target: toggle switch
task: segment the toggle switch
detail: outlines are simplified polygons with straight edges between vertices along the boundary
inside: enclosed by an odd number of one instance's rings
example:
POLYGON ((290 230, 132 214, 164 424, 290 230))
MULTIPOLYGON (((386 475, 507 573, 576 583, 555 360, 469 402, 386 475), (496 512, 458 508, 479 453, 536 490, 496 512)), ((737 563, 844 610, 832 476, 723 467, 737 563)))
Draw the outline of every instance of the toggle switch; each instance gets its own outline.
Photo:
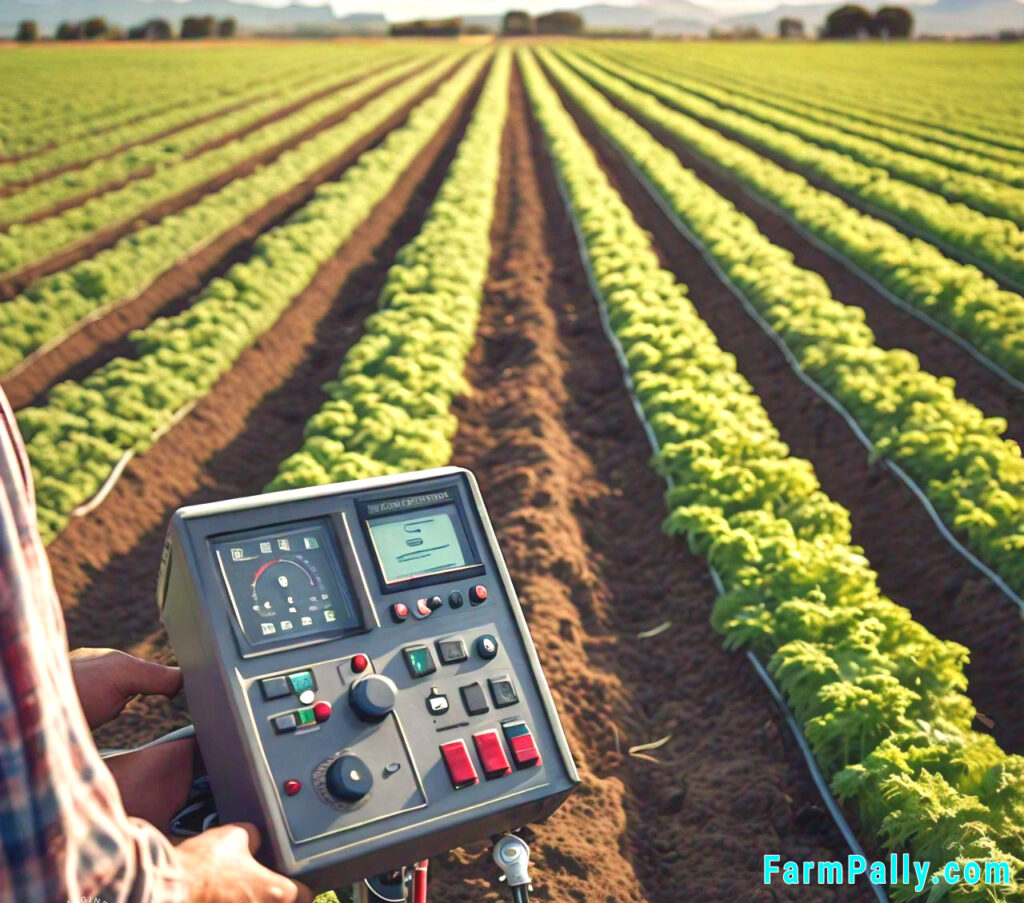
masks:
POLYGON ((524 769, 540 765, 542 760, 529 727, 523 720, 516 720, 502 723, 502 729, 512 755, 512 759, 517 769, 524 769))
POLYGON ((441 745, 440 750, 454 788, 458 789, 479 783, 479 779, 471 759, 464 740, 458 739, 441 745))
POLYGON ((505 753, 501 740, 496 730, 487 730, 473 735, 473 741, 485 775, 488 780, 506 775, 512 770, 505 753))

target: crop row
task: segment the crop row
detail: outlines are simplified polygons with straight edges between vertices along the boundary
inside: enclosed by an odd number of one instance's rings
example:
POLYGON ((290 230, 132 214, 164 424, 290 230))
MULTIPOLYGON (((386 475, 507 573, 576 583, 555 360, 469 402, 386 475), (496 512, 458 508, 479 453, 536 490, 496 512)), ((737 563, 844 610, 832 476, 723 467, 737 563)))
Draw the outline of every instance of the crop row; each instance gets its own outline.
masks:
POLYGON ((279 490, 441 466, 450 460, 457 421, 450 410, 453 398, 467 390, 463 369, 475 341, 480 305, 490 257, 490 238, 500 168, 501 138, 506 118, 511 57, 507 50, 499 50, 472 120, 447 175, 417 237, 400 249, 378 299, 378 310, 365 321, 363 334, 349 351, 336 379, 324 387, 329 398, 306 425, 302 448, 283 462, 268 490, 279 490))
POLYGON ((1006 421, 989 416, 955 394, 953 380, 922 371, 916 356, 907 351, 879 349, 861 308, 835 301, 822 277, 795 264, 791 255, 759 232, 754 222, 680 164, 674 153, 560 62, 550 62, 559 83, 643 175, 724 273, 792 352, 802 370, 840 402, 874 444, 874 453, 897 461, 922 488, 947 524, 967 537, 968 546, 1018 592, 1024 591, 1024 562, 1019 551, 1024 538, 1024 464, 1018 444, 1002 439, 1006 421))
POLYGON ((283 78, 316 66, 331 67, 343 55, 337 48, 307 47, 299 58, 288 47, 222 48, 215 54, 194 54, 190 48, 163 46, 154 53, 126 52, 122 49, 90 49, 88 55, 46 48, 18 54, 6 54, 0 61, 0 78, 6 89, 0 97, 0 155, 10 157, 33 153, 135 122, 142 124, 150 117, 161 115, 174 108, 229 94, 265 80, 270 71, 283 78))
MULTIPOLYGON (((738 142, 729 139, 618 78, 574 56, 567 57, 575 68, 642 120, 656 124, 771 203, 779 207, 816 238, 877 280, 881 285, 899 299, 949 328, 1018 380, 1024 378, 1024 297, 1003 289, 976 268, 950 260, 930 244, 906 236, 897 229, 846 204, 841 198, 812 186, 803 176, 781 167, 738 142)), ((649 80, 636 75, 629 78, 644 88, 649 80)))
MULTIPOLYGON (((348 59, 348 64, 327 76, 320 74, 312 78, 307 74, 285 82, 280 79, 269 92, 264 85, 257 96, 250 96, 240 105, 238 97, 232 97, 229 103, 231 108, 218 116, 186 126, 172 134, 135 144, 107 157, 101 157, 82 167, 41 179, 20 189, 4 200, 0 226, 22 221, 42 213, 59 204, 67 205, 99 189, 108 189, 116 183, 168 167, 201 151, 205 145, 240 131, 249 130, 260 120, 284 109, 291 104, 332 88, 336 90, 358 77, 383 68, 371 55, 348 59)), ((34 157, 11 166, 20 168, 43 158, 34 157)), ((224 100, 218 100, 208 105, 211 111, 226 105, 224 100)), ((203 106, 191 118, 204 119, 203 106)), ((174 110, 168 119, 179 119, 181 110, 174 110)), ((106 132, 100 138, 114 133, 106 132)), ((379 62, 389 62, 386 57, 379 62)))
POLYGON ((844 192, 869 211, 891 220, 906 229, 913 230, 959 255, 984 267, 995 276, 1024 285, 1024 234, 1013 222, 984 215, 961 204, 951 203, 938 194, 890 177, 882 170, 866 166, 839 152, 820 147, 775 127, 727 110, 656 79, 625 68, 616 67, 616 75, 675 108, 727 132, 762 152, 784 161, 786 165, 819 178, 833 188, 844 192))
MULTIPOLYGON (((993 111, 991 104, 981 120, 977 119, 978 102, 966 93, 971 84, 984 85, 983 91, 997 104, 1014 89, 1013 83, 987 72, 978 72, 979 59, 975 54, 970 57, 971 78, 959 78, 953 90, 942 83, 935 68, 910 76, 914 86, 902 99, 892 85, 898 75, 908 75, 894 58, 875 60, 868 87, 854 78, 849 68, 839 71, 824 66, 821 59, 804 59, 802 65, 791 57, 775 61, 775 66, 768 65, 763 57, 752 64, 748 55, 742 60, 730 59, 727 50, 712 58, 675 55, 672 68, 698 76, 704 74, 726 84, 753 87, 790 100, 799 99, 830 114, 851 117, 1018 165, 1024 164, 1024 147, 1019 132, 1019 125, 1000 128, 992 122, 993 111), (953 109, 938 105, 952 96, 966 98, 953 109), (889 88, 884 93, 876 88, 879 82, 889 88)), ((946 74, 956 71, 950 66, 946 74)))
MULTIPOLYGON (((748 99, 683 76, 665 74, 663 67, 649 61, 630 61, 630 67, 656 77, 689 94, 805 139, 815 145, 844 154, 868 167, 879 167, 894 177, 937 193, 947 199, 959 201, 978 211, 1009 220, 1019 226, 1024 225, 1024 190, 984 176, 958 170, 908 152, 887 146, 874 136, 867 138, 850 134, 837 124, 824 124, 807 119, 804 115, 779 110, 761 101, 748 99)), ((1006 167, 1014 178, 1024 185, 1024 168, 1006 167)))
MULTIPOLYGON (((293 72, 275 73, 264 72, 248 81, 195 93, 184 103, 179 96, 175 105, 159 113, 130 121, 122 125, 62 143, 48 151, 12 161, 0 163, 0 187, 14 185, 45 177, 55 170, 71 166, 84 166, 99 157, 130 145, 152 140, 153 136, 181 127, 187 127, 196 120, 228 111, 240 104, 261 99, 283 88, 287 90, 323 78, 323 66, 301 68, 293 72)), ((342 58, 338 71, 349 69, 359 56, 342 58)), ((15 219, 5 211, 5 220, 15 219)))
POLYGON ((133 178, 168 169, 201 151, 205 145, 242 130, 250 131, 258 121, 333 86, 337 91, 358 75, 367 75, 382 68, 370 56, 350 60, 348 66, 312 81, 306 75, 296 83, 278 85, 271 94, 208 121, 198 123, 166 137, 134 146, 85 166, 33 184, 4 199, 0 226, 22 221, 56 206, 85 196, 133 178))
POLYGON ((477 54, 451 76, 435 94, 415 108, 403 126, 390 132, 381 144, 360 156, 338 181, 319 186, 313 198, 285 223, 260 236, 249 259, 232 266, 224 277, 211 280, 192 307, 173 317, 159 319, 130 337, 138 355, 113 360, 80 382, 63 382, 52 389, 45 404, 20 411, 17 420, 27 444, 35 482, 40 530, 47 542, 61 530, 74 509, 97 493, 127 455, 145 451, 185 408, 205 396, 220 377, 230 370, 244 350, 273 324, 389 191, 458 105, 485 63, 484 54, 477 54))
POLYGON ((453 65, 447 56, 421 73, 406 79, 358 109, 337 125, 331 126, 284 153, 273 162, 203 198, 195 204, 127 236, 95 256, 35 282, 25 292, 0 307, 0 374, 24 363, 28 357, 62 340, 67 332, 135 296, 174 265, 233 228, 273 198, 290 190, 377 128, 453 65))
MULTIPOLYGON (((959 888, 958 901, 1011 900, 1024 890, 1024 844, 1019 830, 1024 799, 1024 758, 1005 755, 990 737, 971 730, 975 710, 964 692, 967 649, 936 638, 879 590, 877 575, 851 538, 849 513, 825 495, 809 462, 791 456, 753 390, 688 299, 685 288, 660 266, 652 245, 614 189, 532 57, 523 60, 529 94, 567 193, 584 255, 647 426, 660 449, 656 465, 669 482, 667 531, 686 535, 692 549, 707 557, 725 587, 714 607, 713 622, 733 648, 746 645, 770 659, 768 667, 797 715, 815 754, 838 794, 856 801, 863 821, 889 847, 932 862, 965 859, 1009 861, 1017 877, 1012 887, 959 888), (968 816, 973 830, 962 830, 968 816)), ((913 890, 901 886, 896 898, 909 899, 913 890)))
POLYGON ((304 107, 251 133, 117 189, 95 196, 79 206, 29 224, 12 225, 6 234, 0 236, 0 272, 17 270, 76 243, 95 231, 129 220, 153 205, 197 186, 230 170, 232 166, 275 148, 372 93, 388 83, 424 64, 423 57, 415 57, 410 61, 371 76, 304 107))
POLYGON ((714 95, 726 97, 730 105, 737 100, 783 112, 800 118, 802 123, 819 123, 880 143, 914 157, 932 161, 957 170, 982 176, 1017 187, 1024 187, 1024 160, 1017 164, 996 159, 972 151, 914 135, 878 121, 868 121, 848 111, 824 108, 802 97, 793 97, 773 91, 760 83, 732 82, 703 70, 700 74, 689 76, 683 72, 666 75, 674 58, 666 53, 652 55, 649 51, 644 55, 620 52, 609 55, 611 59, 634 66, 657 61, 661 77, 709 99, 714 95))

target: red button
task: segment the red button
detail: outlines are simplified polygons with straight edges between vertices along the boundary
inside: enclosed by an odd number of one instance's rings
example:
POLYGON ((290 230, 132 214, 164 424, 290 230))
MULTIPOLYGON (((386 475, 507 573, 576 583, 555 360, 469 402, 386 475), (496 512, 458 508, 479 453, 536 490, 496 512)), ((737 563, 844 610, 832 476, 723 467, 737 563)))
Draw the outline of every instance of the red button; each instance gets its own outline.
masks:
POLYGON ((357 673, 360 673, 366 670, 369 665, 369 658, 364 654, 359 653, 352 657, 352 670, 357 673))
POLYGON ((328 702, 322 701, 314 704, 313 709, 314 720, 318 723, 326 722, 330 718, 332 711, 332 705, 328 702))
POLYGON ((513 760, 519 770, 540 765, 541 758, 531 734, 527 734, 509 738, 509 745, 513 760))
POLYGON ((292 796, 296 795, 301 789, 301 785, 299 781, 292 779, 284 781, 284 789, 287 795, 292 796))
POLYGON ((475 604, 479 604, 486 600, 488 596, 488 591, 485 585, 477 585, 472 587, 469 594, 470 594, 471 603, 475 604))
POLYGON ((392 618, 397 622, 402 622, 409 616, 409 608, 405 603, 399 602, 392 605, 392 618))
POLYGON ((441 745, 440 750, 444 759, 452 784, 455 789, 477 784, 479 780, 464 740, 459 739, 441 745))
POLYGON ((416 608, 415 613, 419 618, 424 618, 430 615, 433 610, 428 603, 426 598, 416 600, 416 608))
POLYGON ((505 754, 503 746, 496 730, 490 730, 473 735, 473 740, 486 778, 491 779, 503 776, 510 772, 511 768, 505 754))

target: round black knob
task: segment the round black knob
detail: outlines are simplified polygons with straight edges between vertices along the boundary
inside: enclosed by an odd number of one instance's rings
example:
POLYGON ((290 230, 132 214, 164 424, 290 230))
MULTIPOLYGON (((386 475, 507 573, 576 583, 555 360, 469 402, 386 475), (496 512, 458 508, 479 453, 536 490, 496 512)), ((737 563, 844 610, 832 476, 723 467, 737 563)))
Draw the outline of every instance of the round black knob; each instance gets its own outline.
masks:
POLYGON ((332 762, 326 773, 326 789, 335 798, 342 802, 353 803, 360 801, 369 793, 373 785, 373 778, 369 769, 362 759, 353 755, 345 755, 332 762))
POLYGON ((356 715, 362 720, 369 723, 381 722, 393 709, 397 700, 397 688, 390 678, 379 675, 369 675, 356 681, 349 690, 349 702, 356 715))

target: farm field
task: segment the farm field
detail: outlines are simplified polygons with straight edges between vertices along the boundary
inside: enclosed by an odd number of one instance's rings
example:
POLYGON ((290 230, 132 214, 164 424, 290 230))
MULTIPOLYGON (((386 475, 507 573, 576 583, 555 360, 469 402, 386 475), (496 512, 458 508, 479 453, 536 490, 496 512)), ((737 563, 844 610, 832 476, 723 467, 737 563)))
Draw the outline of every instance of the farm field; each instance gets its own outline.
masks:
MULTIPOLYGON (((753 657, 785 698, 856 837, 870 856, 909 851, 917 860, 1006 860, 1015 874, 1010 886, 956 886, 951 902, 1024 899, 1024 105, 1020 46, 547 41, 507 43, 353 41, 144 47, 17 48, 0 57, 0 273, 0 377, 29 448, 39 513, 73 645, 114 646, 165 662, 171 655, 151 595, 168 517, 181 505, 454 463, 477 474, 583 776, 583 785, 534 836, 536 900, 869 901, 871 887, 763 886, 761 856, 836 861, 850 852, 753 657)), ((488 849, 459 850, 432 863, 432 891, 439 901, 497 900, 488 849)), ((184 704, 134 703, 101 744, 140 743, 185 722, 184 704)), ((892 886, 890 900, 917 900, 911 888, 892 886)))

